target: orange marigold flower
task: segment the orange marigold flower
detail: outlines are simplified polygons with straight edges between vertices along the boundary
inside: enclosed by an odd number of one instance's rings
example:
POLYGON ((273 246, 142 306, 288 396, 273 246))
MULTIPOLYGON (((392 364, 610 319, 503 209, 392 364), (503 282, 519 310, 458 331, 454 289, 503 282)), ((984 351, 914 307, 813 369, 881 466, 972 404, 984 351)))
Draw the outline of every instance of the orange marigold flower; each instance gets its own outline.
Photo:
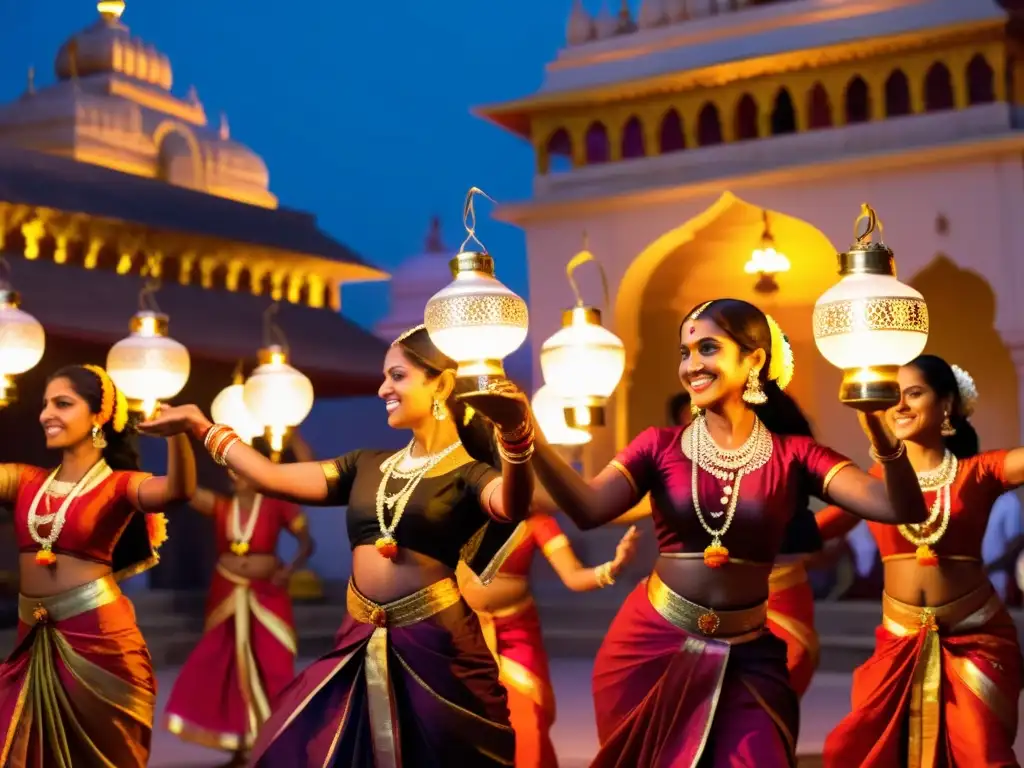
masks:
POLYGON ((164 513, 148 513, 146 517, 147 530, 150 544, 154 552, 158 550, 168 539, 167 527, 167 519, 164 513))

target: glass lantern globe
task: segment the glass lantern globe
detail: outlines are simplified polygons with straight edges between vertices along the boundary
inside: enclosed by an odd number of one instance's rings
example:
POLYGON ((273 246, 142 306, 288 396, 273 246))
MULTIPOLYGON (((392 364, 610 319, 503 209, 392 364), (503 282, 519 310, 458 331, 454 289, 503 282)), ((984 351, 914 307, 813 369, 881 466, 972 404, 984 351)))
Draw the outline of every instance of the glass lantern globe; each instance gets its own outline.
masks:
POLYGON ((20 309, 20 297, 18 293, 8 288, 0 288, 0 408, 17 401, 17 390, 13 377, 34 368, 40 361, 45 350, 45 333, 41 324, 30 314, 20 309))
POLYGON ((177 395, 184 387, 190 375, 190 356, 185 346, 168 337, 169 321, 167 315, 155 311, 145 310, 134 315, 129 323, 130 335, 115 344, 108 353, 106 368, 111 379, 128 401, 129 410, 149 418, 154 415, 159 404, 177 395))
POLYGON ((301 424, 311 411, 314 400, 313 386, 310 379, 288 363, 286 350, 277 344, 259 350, 259 365, 245 382, 243 392, 244 404, 254 422, 266 435, 272 451, 278 454, 283 450, 288 431, 301 424))
POLYGON ((222 390, 213 401, 211 407, 211 415, 215 423, 223 424, 232 428, 245 443, 251 444, 254 438, 262 431, 262 427, 258 425, 246 406, 244 396, 244 381, 240 375, 232 384, 222 390))
POLYGON ((432 341, 439 350, 459 363, 457 376, 479 378, 482 386, 488 379, 505 378, 502 360, 520 347, 526 338, 528 327, 528 309, 525 301, 495 278, 493 260, 489 254, 465 251, 458 254, 450 263, 454 281, 432 297, 425 307, 424 323, 432 341))
POLYGON ((604 407, 621 380, 625 367, 625 349, 621 340, 601 325, 601 313, 596 308, 580 305, 563 313, 562 328, 542 344, 540 362, 544 380, 554 393, 565 402, 567 426, 574 427, 604 426, 604 407))
POLYGON ((854 229, 866 220, 868 226, 847 252, 839 254, 840 281, 817 299, 813 314, 813 334, 819 350, 829 363, 843 370, 839 399, 849 406, 866 410, 884 409, 899 401, 898 369, 922 353, 927 342, 929 329, 928 307, 919 291, 897 280, 894 252, 881 241, 871 242, 876 227, 881 233, 881 225, 873 209, 866 205, 854 229))
POLYGON ((587 430, 570 427, 566 421, 565 410, 566 404, 549 385, 544 385, 538 389, 532 400, 532 408, 534 416, 547 441, 553 445, 570 446, 580 446, 588 443, 592 440, 592 436, 587 430))

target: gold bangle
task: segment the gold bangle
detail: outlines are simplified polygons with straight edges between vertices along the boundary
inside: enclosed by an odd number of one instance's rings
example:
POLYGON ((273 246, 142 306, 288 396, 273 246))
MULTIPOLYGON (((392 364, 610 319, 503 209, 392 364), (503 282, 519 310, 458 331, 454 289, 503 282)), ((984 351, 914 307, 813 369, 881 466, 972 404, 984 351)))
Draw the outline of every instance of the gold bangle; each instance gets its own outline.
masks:
POLYGON ((897 460, 905 454, 905 443, 901 440, 894 451, 888 454, 880 454, 872 444, 869 453, 871 458, 878 463, 889 463, 897 460))
POLYGON ((533 431, 534 427, 531 418, 528 417, 512 431, 507 433, 501 431, 500 436, 503 441, 510 444, 515 444, 524 442, 533 431))
POLYGON ((517 465, 528 463, 534 451, 534 447, 532 443, 524 452, 514 454, 507 451, 499 441, 498 450, 502 460, 508 464, 517 465))
POLYGON ((612 562, 610 561, 597 566, 594 570, 597 583, 600 588, 602 588, 613 585, 615 583, 615 579, 611 573, 612 562))
POLYGON ((229 439, 220 453, 218 457, 214 457, 216 462, 223 466, 227 466, 227 457, 230 450, 237 443, 241 442, 241 438, 234 434, 229 439))

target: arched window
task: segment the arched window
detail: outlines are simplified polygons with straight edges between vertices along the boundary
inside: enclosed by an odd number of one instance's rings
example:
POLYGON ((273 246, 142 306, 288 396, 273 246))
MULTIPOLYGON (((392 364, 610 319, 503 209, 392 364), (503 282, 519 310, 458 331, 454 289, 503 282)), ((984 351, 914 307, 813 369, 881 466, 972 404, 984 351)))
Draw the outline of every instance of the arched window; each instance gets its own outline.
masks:
POLYGON ((638 116, 632 116, 624 126, 621 143, 621 158, 626 159, 638 158, 646 156, 643 127, 638 116))
POLYGON ((558 173, 570 170, 572 166, 572 140, 567 130, 559 127, 550 137, 547 144, 547 150, 549 161, 549 170, 553 173, 558 173))
POLYGON ((967 68, 967 73, 969 104, 978 104, 995 102, 995 87, 994 72, 983 55, 979 54, 972 58, 967 68))
POLYGON ((682 120, 678 112, 674 109, 670 109, 663 117, 660 129, 660 153, 666 153, 680 151, 686 148, 686 143, 682 120))
POLYGON ((848 83, 845 96, 846 123, 851 124, 863 123, 870 121, 870 95, 868 85, 862 77, 856 76, 848 83))
POLYGON ((815 84, 809 95, 808 113, 809 111, 808 127, 812 130, 826 128, 833 126, 832 109, 828 93, 820 82, 815 84))
POLYGON ((947 67, 942 62, 936 62, 928 71, 925 81, 925 110, 929 112, 948 110, 954 108, 954 100, 951 76, 947 67))
POLYGON ((771 129, 773 135, 779 135, 795 133, 797 129, 797 123, 794 105, 789 90, 784 87, 777 92, 773 110, 771 114, 771 129))
POLYGON ((885 84, 886 117, 897 117, 911 114, 911 98, 908 78, 902 70, 896 69, 890 75, 885 84))
POLYGON ((610 152, 609 141, 606 129, 602 122, 594 122, 589 126, 585 135, 586 161, 588 165, 605 163, 609 161, 610 157, 610 152))
POLYGON ((748 140, 758 138, 759 133, 757 104, 750 94, 744 94, 739 101, 736 108, 734 129, 737 140, 748 140))
POLYGON ((719 115, 718 111, 715 105, 709 102, 704 105, 699 114, 698 123, 698 142, 700 146, 708 146, 722 143, 723 139, 719 115))

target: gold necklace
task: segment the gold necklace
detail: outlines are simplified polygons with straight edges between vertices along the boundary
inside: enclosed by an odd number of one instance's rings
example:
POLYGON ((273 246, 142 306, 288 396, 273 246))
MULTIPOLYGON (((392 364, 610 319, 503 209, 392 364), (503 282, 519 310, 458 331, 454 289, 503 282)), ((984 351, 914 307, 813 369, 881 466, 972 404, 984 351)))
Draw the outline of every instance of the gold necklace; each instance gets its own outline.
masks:
POLYGON ((35 556, 36 563, 41 566, 53 566, 56 562, 56 557, 52 550, 58 539, 66 522, 67 514, 71 505, 78 496, 106 471, 109 475, 109 468, 104 460, 100 459, 71 489, 66 495, 55 513, 38 515, 37 511, 41 502, 55 483, 60 466, 52 472, 37 492, 29 508, 27 521, 30 536, 40 547, 35 556), (50 533, 45 537, 40 535, 39 530, 42 526, 52 523, 50 533))
POLYGON ((240 503, 237 495, 233 497, 230 520, 232 541, 230 547, 232 552, 240 557, 248 554, 250 547, 250 542, 255 530, 258 519, 263 498, 261 494, 255 494, 249 516, 243 532, 240 522, 240 503))
POLYGON ((400 477, 396 471, 398 466, 410 453, 415 442, 413 439, 407 447, 387 459, 382 466, 383 475, 376 496, 376 514, 381 536, 375 542, 376 549, 384 557, 390 560, 397 558, 398 548, 395 533, 407 505, 414 491, 424 476, 462 444, 458 440, 435 454, 429 454, 423 465, 407 475, 400 476, 409 478, 407 483, 396 493, 389 496, 386 491, 389 481, 394 477, 400 477), (390 525, 385 524, 385 508, 392 510, 393 516, 390 525))
POLYGON ((903 538, 917 547, 915 555, 918 564, 927 567, 938 566, 939 558, 933 548, 943 537, 948 527, 951 516, 951 486, 955 479, 958 469, 958 459, 947 449, 942 461, 937 468, 916 474, 922 491, 935 491, 936 496, 931 506, 928 519, 920 524, 899 525, 898 529, 903 538), (931 533, 924 533, 931 529, 931 533))
POLYGON ((691 461, 691 493, 695 512, 702 527, 713 539, 704 552, 704 564, 712 568, 720 567, 729 562, 729 552, 721 540, 732 524, 738 502, 740 484, 744 475, 752 473, 766 464, 772 454, 772 435, 757 418, 750 436, 740 448, 733 450, 722 449, 716 444, 708 431, 705 417, 699 416, 689 427, 689 452, 686 445, 685 432, 681 446, 684 453, 691 461), (699 470, 703 470, 724 483, 720 500, 723 509, 710 512, 712 518, 726 517, 718 530, 712 528, 705 519, 699 498, 699 470))

